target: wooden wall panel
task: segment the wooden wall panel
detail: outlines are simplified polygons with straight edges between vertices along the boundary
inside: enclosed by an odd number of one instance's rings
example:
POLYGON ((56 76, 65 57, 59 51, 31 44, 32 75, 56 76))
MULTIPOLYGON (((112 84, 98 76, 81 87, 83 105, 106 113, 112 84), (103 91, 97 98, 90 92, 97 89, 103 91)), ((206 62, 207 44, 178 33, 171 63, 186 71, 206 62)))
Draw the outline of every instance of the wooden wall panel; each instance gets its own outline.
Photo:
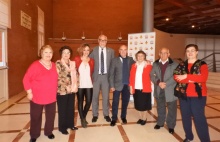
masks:
POLYGON ((9 76, 9 97, 10 97, 19 93, 23 91, 23 86, 22 81, 24 74, 26 71, 28 67, 34 60, 38 59, 37 52, 38 47, 37 45, 38 41, 37 30, 37 6, 38 6, 44 11, 45 17, 45 38, 46 42, 48 42, 48 38, 53 36, 52 35, 53 31, 52 30, 52 4, 52 0, 12 0, 11 3, 11 29, 8 29, 8 54, 9 76), (30 16, 32 21, 32 26, 31 30, 25 28, 20 25, 20 12, 21 10, 30 16))
POLYGON ((101 32, 107 35, 109 39, 117 39, 121 31, 123 39, 127 39, 128 33, 137 33, 142 32, 142 0, 116 0, 112 1, 102 0, 53 0, 53 37, 58 38, 62 37, 63 31, 68 38, 77 39, 81 38, 83 30, 87 39, 95 39, 99 36, 101 32))

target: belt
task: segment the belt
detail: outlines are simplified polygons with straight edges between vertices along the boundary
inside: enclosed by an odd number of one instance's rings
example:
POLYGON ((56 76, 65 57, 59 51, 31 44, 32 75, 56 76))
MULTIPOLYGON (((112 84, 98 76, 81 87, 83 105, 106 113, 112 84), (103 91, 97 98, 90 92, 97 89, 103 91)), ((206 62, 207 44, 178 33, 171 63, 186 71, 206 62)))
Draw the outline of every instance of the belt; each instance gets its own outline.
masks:
POLYGON ((141 91, 141 93, 143 89, 136 89, 134 90, 141 91))

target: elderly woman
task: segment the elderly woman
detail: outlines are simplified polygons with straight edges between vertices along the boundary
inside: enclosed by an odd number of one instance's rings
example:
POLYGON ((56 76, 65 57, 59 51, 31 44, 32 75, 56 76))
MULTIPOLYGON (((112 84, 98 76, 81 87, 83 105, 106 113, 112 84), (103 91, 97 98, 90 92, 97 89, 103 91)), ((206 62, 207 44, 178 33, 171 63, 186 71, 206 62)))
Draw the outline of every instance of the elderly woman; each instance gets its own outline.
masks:
POLYGON ((30 118, 31 116, 30 125, 30 135, 31 137, 30 142, 35 142, 36 140, 40 135, 41 129, 42 117, 43 107, 45 110, 45 114, 46 120, 44 130, 44 134, 50 139, 54 139, 55 137, 52 132, 54 128, 54 124, 56 105, 56 101, 57 81, 57 77, 58 77, 55 64, 51 61, 51 59, 53 55, 53 51, 50 45, 45 45, 40 49, 40 53, 41 59, 36 61, 31 64, 26 73, 23 79, 23 83, 24 87, 27 92, 27 97, 30 101, 30 118))
POLYGON ((146 61, 146 53, 142 51, 138 51, 135 56, 136 58, 136 63, 132 65, 130 72, 130 93, 133 94, 134 102, 135 109, 139 112, 139 119, 137 122, 137 124, 145 125, 147 117, 146 119, 147 110, 151 110, 152 109, 151 102, 151 85, 150 74, 152 67, 151 63, 148 61, 146 61))
POLYGON ((94 61, 93 59, 88 57, 88 56, 90 53, 90 48, 88 44, 82 44, 78 49, 79 56, 75 57, 74 60, 76 62, 76 66, 79 74, 79 86, 77 95, 78 101, 78 109, 81 121, 81 123, 82 127, 86 128, 87 126, 86 116, 88 112, 91 105, 93 93, 93 91, 92 76, 94 68, 94 61), (85 99, 85 104, 83 107, 83 103, 85 99))
POLYGON ((56 60, 56 64, 58 75, 58 86, 57 95, 58 115, 58 128, 61 133, 65 135, 69 134, 68 133, 67 129, 69 128, 72 130, 77 130, 78 128, 74 126, 74 115, 75 97, 75 93, 76 93, 78 89, 77 82, 77 76, 75 67, 75 63, 74 61, 70 61, 70 58, 72 53, 72 49, 68 46, 64 46, 60 48, 59 52, 61 56, 61 59, 57 61, 56 60))
POLYGON ((201 142, 210 142, 210 137, 209 135, 207 121, 205 115, 205 108, 207 97, 207 90, 206 83, 208 76, 208 68, 207 64, 203 61, 197 59, 198 53, 198 46, 194 44, 190 44, 185 47, 185 51, 187 59, 185 62, 180 63, 174 71, 174 79, 178 82, 175 88, 175 94, 178 98, 179 96, 180 107, 182 118, 183 127, 186 135, 184 142, 189 142, 193 140, 194 138, 192 131, 192 116, 194 121, 196 131, 201 142))

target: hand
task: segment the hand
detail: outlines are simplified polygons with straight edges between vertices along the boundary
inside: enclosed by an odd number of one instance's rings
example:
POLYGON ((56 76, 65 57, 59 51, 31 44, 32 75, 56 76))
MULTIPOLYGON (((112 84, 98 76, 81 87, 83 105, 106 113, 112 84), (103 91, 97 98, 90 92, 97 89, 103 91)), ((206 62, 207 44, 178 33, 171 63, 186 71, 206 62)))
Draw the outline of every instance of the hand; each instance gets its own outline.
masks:
POLYGON ((130 86, 130 94, 133 95, 132 88, 132 86, 130 86))
POLYGON ((78 92, 78 88, 76 84, 73 88, 74 89, 68 88, 66 89, 71 89, 71 92, 76 93, 78 92))
POLYGON ((161 89, 165 89, 166 87, 166 83, 164 82, 160 82, 159 85, 161 89))
POLYGON ((176 79, 177 81, 181 81, 187 78, 187 74, 183 74, 185 75, 176 75, 176 79))
POLYGON ((74 88, 72 92, 75 93, 79 92, 78 91, 78 88, 74 88))
POLYGON ((146 61, 147 65, 151 65, 151 61, 147 60, 146 61))
POLYGON ((113 88, 112 86, 111 91, 114 92, 115 90, 114 86, 113 88))
POLYGON ((32 92, 27 94, 27 98, 31 101, 33 99, 33 95, 32 92))

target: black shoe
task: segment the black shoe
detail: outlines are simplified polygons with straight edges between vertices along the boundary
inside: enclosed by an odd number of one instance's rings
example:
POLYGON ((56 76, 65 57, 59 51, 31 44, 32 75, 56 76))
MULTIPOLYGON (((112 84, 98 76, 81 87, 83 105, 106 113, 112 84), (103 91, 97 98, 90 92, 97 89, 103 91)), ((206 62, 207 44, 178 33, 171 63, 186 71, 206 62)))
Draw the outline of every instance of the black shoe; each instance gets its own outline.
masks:
POLYGON ((78 128, 74 126, 69 129, 73 130, 78 130, 78 128))
POLYGON ((116 121, 114 120, 112 120, 110 124, 110 126, 115 126, 116 125, 116 121))
POLYGON ((126 118, 122 118, 122 122, 125 124, 127 124, 127 122, 126 118))
POLYGON ((62 134, 67 135, 69 134, 67 130, 63 130, 65 131, 60 131, 62 134))
POLYGON ((169 133, 172 134, 174 133, 174 129, 169 128, 169 133))
POLYGON ((183 140, 183 142, 191 142, 193 140, 190 140, 186 138, 186 139, 183 140))
POLYGON ((87 124, 85 119, 81 119, 81 125, 83 128, 87 128, 87 124))
POLYGON ((36 142, 36 138, 31 138, 29 142, 36 142))
POLYGON ((139 124, 144 125, 146 124, 146 120, 141 120, 143 121, 139 124))
POLYGON ((97 116, 93 116, 92 121, 93 122, 97 122, 98 117, 97 116))
POLYGON ((111 118, 108 116, 103 117, 105 118, 107 122, 111 122, 111 118))
POLYGON ((159 128, 164 126, 155 125, 154 129, 161 129, 159 128))
POLYGON ((142 124, 140 123, 144 120, 139 119, 137 122, 137 124, 142 124))
POLYGON ((55 138, 54 134, 53 134, 46 136, 50 139, 54 139, 55 138))

